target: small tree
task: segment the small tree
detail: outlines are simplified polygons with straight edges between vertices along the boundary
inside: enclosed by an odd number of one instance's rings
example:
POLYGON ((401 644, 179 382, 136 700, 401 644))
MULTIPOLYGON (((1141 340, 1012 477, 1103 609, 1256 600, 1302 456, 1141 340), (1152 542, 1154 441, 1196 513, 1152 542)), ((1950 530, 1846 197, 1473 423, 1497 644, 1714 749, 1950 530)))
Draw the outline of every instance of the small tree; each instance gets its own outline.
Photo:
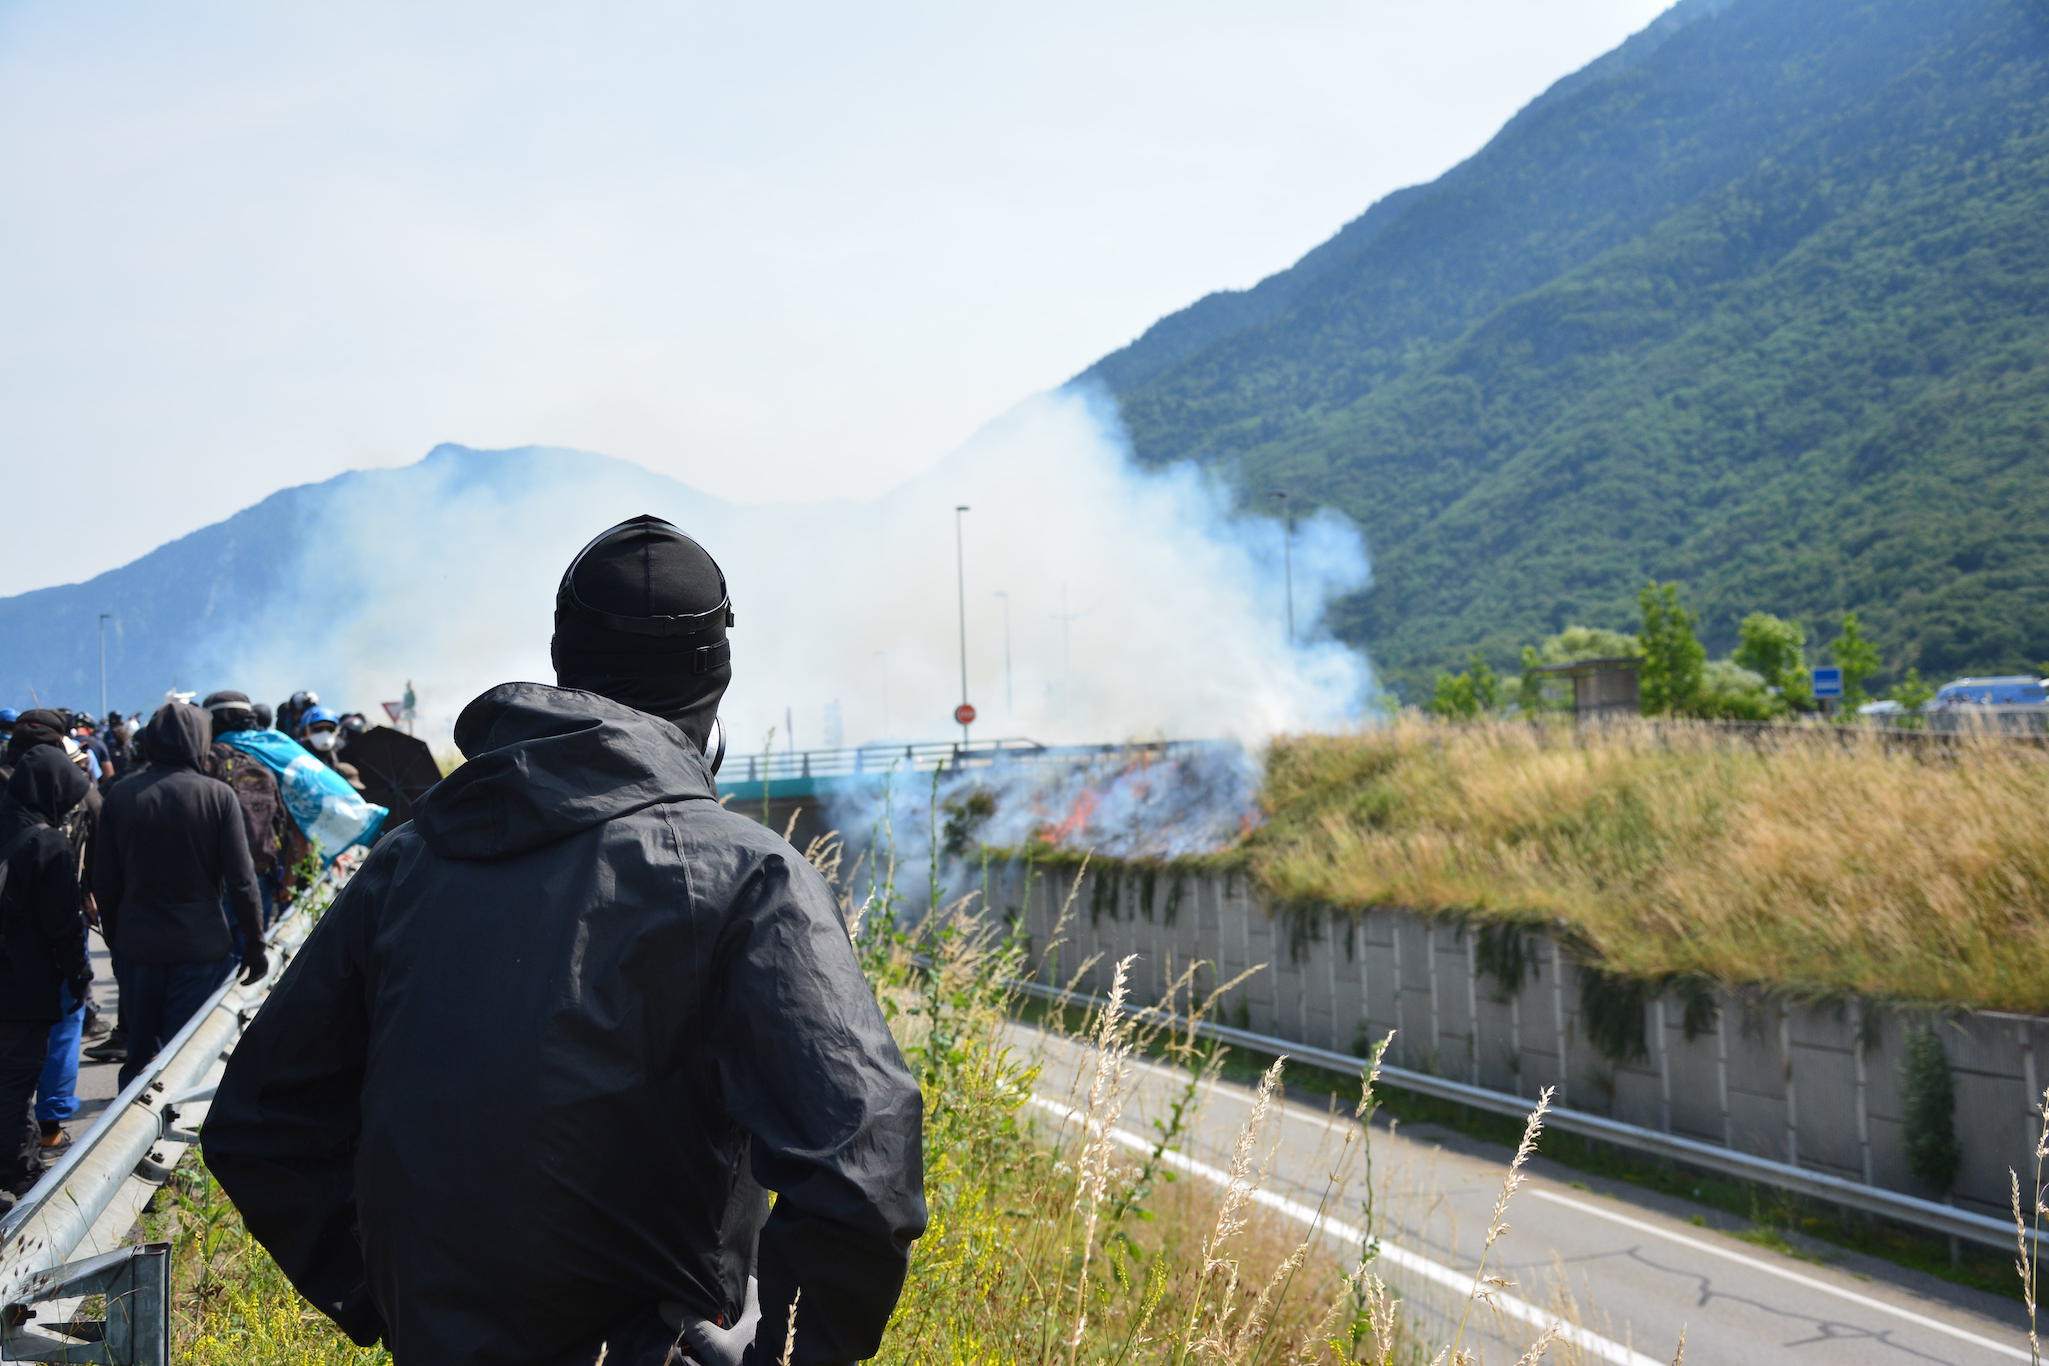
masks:
POLYGON ((1934 698, 1936 689, 1921 678, 1917 668, 1909 668, 1902 679, 1893 689, 1890 696, 1910 712, 1916 712, 1934 698))
POLYGON ((1862 682, 1877 672, 1882 663, 1877 649, 1862 636, 1860 620, 1854 611, 1844 613, 1839 636, 1830 647, 1831 656, 1843 672, 1843 691, 1842 704, 1845 712, 1852 712, 1869 698, 1862 682))
POLYGON ((1739 642, 1732 656, 1734 664, 1757 675, 1778 691, 1787 706, 1799 710, 1808 710, 1812 707, 1811 681, 1804 655, 1804 631, 1797 623, 1763 612, 1753 612, 1744 618, 1739 627, 1739 642))
POLYGON ((1480 654, 1476 652, 1469 657, 1469 673, 1472 680, 1473 696, 1480 712, 1486 714, 1496 712, 1501 704, 1500 688, 1498 677, 1480 654))
POLYGON ((1468 669, 1457 674, 1439 674, 1434 683, 1432 700, 1425 707, 1430 713, 1448 719, 1469 720, 1494 712, 1500 705, 1499 679, 1481 655, 1474 653, 1469 659, 1468 669))
POLYGON ((1536 647, 1525 645, 1521 651, 1521 671, 1517 691, 1518 708, 1525 715, 1534 716, 1544 711, 1547 705, 1543 684, 1543 676, 1539 671, 1542 666, 1542 659, 1536 647))
POLYGON ((1943 1043, 1933 1027, 1924 1026, 1911 1030, 1906 1039, 1906 1052, 1902 1063, 1901 1092, 1907 1165, 1913 1175, 1938 1194, 1946 1193, 1954 1182, 1961 1161, 1954 1121, 1954 1087, 1943 1043))
POLYGON ((1471 719, 1477 715, 1479 708, 1475 698, 1470 673, 1462 672, 1455 674, 1439 674, 1434 681, 1432 699, 1426 704, 1425 711, 1442 718, 1452 720, 1471 719))
POLYGON ((1695 715, 1707 653, 1695 634, 1696 617, 1679 603, 1677 583, 1658 584, 1653 580, 1638 595, 1643 618, 1639 639, 1643 660, 1640 670, 1641 705, 1644 715, 1695 715))
POLYGON ((1573 624, 1541 643, 1537 652, 1542 663, 1549 665, 1560 665, 1595 659, 1638 657, 1642 650, 1636 637, 1623 632, 1573 624))

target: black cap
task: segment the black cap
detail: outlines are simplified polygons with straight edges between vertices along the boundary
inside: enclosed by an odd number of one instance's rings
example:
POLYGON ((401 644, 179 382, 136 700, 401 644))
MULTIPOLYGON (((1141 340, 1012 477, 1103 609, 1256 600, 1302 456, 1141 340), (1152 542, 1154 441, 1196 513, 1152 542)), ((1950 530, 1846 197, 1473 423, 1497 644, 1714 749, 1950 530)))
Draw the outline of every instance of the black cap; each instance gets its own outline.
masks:
POLYGON ((718 704, 730 680, 730 650, 725 634, 735 619, 724 574, 705 548, 664 519, 645 514, 614 525, 587 544, 570 563, 558 586, 552 654, 560 685, 595 692, 676 723, 703 750, 706 746, 718 704))

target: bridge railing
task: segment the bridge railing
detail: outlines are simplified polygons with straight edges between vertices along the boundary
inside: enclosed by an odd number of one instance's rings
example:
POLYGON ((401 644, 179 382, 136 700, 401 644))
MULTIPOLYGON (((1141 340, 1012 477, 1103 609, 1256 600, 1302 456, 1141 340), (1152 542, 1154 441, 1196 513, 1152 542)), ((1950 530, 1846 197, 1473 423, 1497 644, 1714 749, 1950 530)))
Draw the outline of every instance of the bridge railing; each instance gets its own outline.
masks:
POLYGON ((910 742, 782 752, 770 751, 745 755, 729 753, 720 772, 722 786, 832 777, 845 777, 986 767, 999 763, 1068 762, 1118 754, 1158 755, 1209 742, 1193 741, 1130 742, 1076 745, 1048 745, 1026 738, 1012 737, 978 742, 910 742))

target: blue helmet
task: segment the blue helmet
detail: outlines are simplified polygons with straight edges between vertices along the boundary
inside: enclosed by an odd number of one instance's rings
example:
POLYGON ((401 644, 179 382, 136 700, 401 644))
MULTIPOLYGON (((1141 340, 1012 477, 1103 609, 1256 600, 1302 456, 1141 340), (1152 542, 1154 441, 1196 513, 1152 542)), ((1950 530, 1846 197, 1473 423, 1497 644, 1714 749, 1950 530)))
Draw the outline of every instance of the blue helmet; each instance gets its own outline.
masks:
POLYGON ((0 724, 12 725, 18 720, 19 714, 16 709, 9 707, 0 709, 0 724))
POLYGON ((316 724, 324 722, 333 725, 339 725, 339 719, 336 713, 322 706, 313 706, 301 715, 299 724, 302 731, 316 724))

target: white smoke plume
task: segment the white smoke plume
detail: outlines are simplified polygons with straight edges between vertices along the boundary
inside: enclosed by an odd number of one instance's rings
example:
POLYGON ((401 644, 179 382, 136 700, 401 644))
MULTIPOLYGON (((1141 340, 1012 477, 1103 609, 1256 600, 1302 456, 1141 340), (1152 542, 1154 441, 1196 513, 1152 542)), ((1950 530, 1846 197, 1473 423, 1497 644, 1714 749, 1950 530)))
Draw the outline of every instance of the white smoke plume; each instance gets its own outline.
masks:
POLYGON ((1350 524, 1326 513, 1298 522, 1292 545, 1297 644, 1287 639, 1280 523, 1234 513, 1226 493, 1186 466, 1157 473, 1135 470, 1109 404, 1070 390, 1032 399, 986 429, 929 474, 865 503, 803 503, 733 506, 622 462, 560 450, 492 454, 448 450, 410 469, 359 473, 334 486, 273 610, 205 651, 213 686, 239 686, 266 701, 312 686, 327 704, 372 713, 411 679, 420 695, 422 734, 439 738, 471 696, 505 679, 553 680, 547 656, 553 593, 564 564, 597 531, 638 512, 664 516, 704 543, 726 570, 735 606, 734 682, 724 710, 735 749, 794 747, 953 737, 960 673, 954 507, 963 504, 968 696, 980 713, 974 737, 1025 736, 1051 743, 1149 738, 1260 738, 1280 731, 1340 727, 1358 716, 1374 684, 1364 659, 1316 629, 1323 603, 1366 582, 1365 551, 1350 524))

